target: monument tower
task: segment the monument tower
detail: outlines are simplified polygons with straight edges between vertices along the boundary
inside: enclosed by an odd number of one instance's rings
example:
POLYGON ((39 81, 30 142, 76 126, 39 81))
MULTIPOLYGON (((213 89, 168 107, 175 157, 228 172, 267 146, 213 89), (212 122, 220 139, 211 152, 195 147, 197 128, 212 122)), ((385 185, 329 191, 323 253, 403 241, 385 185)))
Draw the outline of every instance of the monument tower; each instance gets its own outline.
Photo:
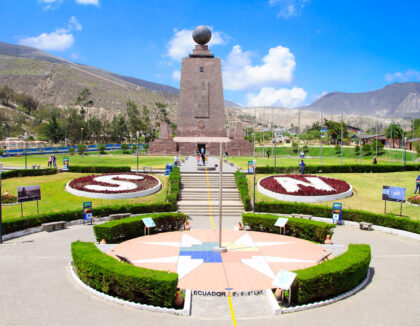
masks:
POLYGON ((253 144, 244 139, 244 134, 242 124, 237 122, 233 135, 228 138, 225 126, 225 114, 221 65, 221 58, 215 58, 208 48, 207 44, 211 38, 211 30, 206 26, 200 25, 193 32, 193 40, 197 43, 192 53, 187 58, 183 58, 182 62, 179 103, 177 127, 177 137, 173 139, 157 140, 150 145, 151 154, 163 154, 161 149, 165 148, 165 154, 172 154, 166 151, 171 148, 183 155, 193 155, 196 148, 204 147, 207 153, 218 155, 220 142, 224 143, 224 151, 228 151, 230 155, 253 155, 253 144), (176 142, 175 146, 170 142, 176 142))

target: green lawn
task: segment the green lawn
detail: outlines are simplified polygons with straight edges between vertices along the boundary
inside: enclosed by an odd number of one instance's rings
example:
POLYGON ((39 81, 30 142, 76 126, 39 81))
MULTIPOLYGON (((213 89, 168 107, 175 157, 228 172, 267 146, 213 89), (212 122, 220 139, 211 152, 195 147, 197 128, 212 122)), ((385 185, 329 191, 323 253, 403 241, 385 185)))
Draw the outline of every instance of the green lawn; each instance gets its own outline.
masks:
MULTIPOLYGON (((117 205, 132 203, 142 203, 165 202, 167 190, 167 177, 162 175, 156 176, 162 181, 162 189, 155 194, 143 197, 128 199, 119 199, 111 200, 88 198, 75 196, 65 191, 64 188, 67 182, 71 180, 89 174, 75 173, 60 173, 60 174, 36 177, 27 177, 7 179, 2 181, 2 193, 8 190, 11 195, 17 196, 17 187, 27 185, 41 185, 41 200, 39 203, 40 214, 45 213, 56 212, 79 209, 82 210, 82 203, 85 201, 92 201, 93 209, 100 206, 117 205)), ((13 206, 3 206, 2 210, 3 214, 3 220, 20 217, 21 215, 21 205, 15 205, 13 206)), ((32 215, 36 215, 36 202, 27 202, 23 204, 23 212, 24 216, 32 215)))
MULTIPOLYGON (((338 201, 343 204, 343 209, 358 209, 376 213, 384 213, 384 201, 382 201, 382 185, 406 187, 406 198, 413 196, 415 186, 415 182, 418 172, 414 171, 412 172, 376 173, 327 174, 319 174, 322 176, 336 178, 347 182, 353 186, 353 196, 338 201)), ((416 220, 420 220, 420 207, 411 206, 404 203, 402 211, 403 215, 416 220)), ((387 213, 399 215, 400 209, 400 204, 393 202, 387 202, 387 213)), ((256 201, 276 202, 277 200, 267 196, 263 195, 257 191, 256 194, 256 201)), ((251 198, 253 195, 253 175, 247 175, 251 198)), ((315 203, 313 204, 332 207, 333 201, 327 202, 315 203)), ((258 174, 256 177, 257 181, 262 178, 269 175, 258 174)))
MULTIPOLYGON (((91 166, 129 166, 132 168, 136 168, 137 164, 137 157, 132 154, 108 154, 104 155, 92 154, 89 153, 89 155, 81 156, 78 155, 70 156, 62 154, 56 154, 58 167, 62 167, 64 155, 70 158, 70 165, 91 166)), ((174 156, 139 156, 139 170, 144 166, 162 169, 164 169, 167 163, 174 163, 174 156)), ((43 168, 48 167, 48 159, 49 155, 27 155, 27 165, 29 169, 33 165, 39 165, 43 168)), ((1 158, 0 161, 3 163, 5 167, 25 167, 25 157, 19 157, 1 158)))

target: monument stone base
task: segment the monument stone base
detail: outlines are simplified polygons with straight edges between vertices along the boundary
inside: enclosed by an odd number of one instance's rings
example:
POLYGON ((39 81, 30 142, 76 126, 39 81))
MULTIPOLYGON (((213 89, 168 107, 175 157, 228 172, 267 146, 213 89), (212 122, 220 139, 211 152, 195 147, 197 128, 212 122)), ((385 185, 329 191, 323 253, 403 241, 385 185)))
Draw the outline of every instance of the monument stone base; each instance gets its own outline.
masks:
POLYGON ((173 140, 169 139, 155 139, 154 141, 150 143, 149 147, 149 151, 151 155, 173 155, 177 154, 177 145, 173 140))

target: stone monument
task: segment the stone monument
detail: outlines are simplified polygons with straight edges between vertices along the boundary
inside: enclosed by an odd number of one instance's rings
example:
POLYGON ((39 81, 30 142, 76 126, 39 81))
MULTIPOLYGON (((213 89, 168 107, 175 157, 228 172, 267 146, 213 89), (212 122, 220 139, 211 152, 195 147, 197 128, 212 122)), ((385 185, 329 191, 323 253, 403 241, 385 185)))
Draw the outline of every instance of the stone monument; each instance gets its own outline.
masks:
POLYGON ((173 140, 172 133, 172 129, 166 121, 162 121, 160 124, 159 134, 159 138, 150 143, 149 149, 151 154, 168 155, 174 155, 178 152, 176 143, 173 140))
MULTIPOLYGON (((223 151, 228 151, 229 155, 253 155, 254 148, 252 143, 244 139, 244 131, 241 123, 236 124, 233 138, 228 136, 225 126, 225 114, 221 65, 221 58, 215 58, 208 48, 207 44, 211 38, 211 30, 206 26, 198 26, 193 32, 193 38, 196 44, 192 54, 182 60, 179 105, 177 127, 177 137, 173 140, 176 144, 176 150, 182 155, 193 155, 196 148, 205 148, 206 154, 219 155, 221 141, 223 144, 223 151)), ((150 147, 151 154, 161 154, 159 142, 162 143, 159 138, 155 146, 153 142, 150 147)), ((169 146, 168 139, 165 146, 169 146)))

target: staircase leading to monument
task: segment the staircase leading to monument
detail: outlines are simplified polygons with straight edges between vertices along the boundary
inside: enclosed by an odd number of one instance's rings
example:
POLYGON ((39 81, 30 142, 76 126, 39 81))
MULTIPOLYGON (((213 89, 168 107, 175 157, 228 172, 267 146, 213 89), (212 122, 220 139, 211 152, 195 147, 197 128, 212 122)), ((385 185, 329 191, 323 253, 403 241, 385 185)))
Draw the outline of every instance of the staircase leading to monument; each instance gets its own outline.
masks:
MULTIPOLYGON (((205 171, 196 171, 196 163, 195 158, 189 157, 185 163, 181 165, 181 189, 178 204, 178 210, 190 216, 193 220, 192 225, 196 228, 208 228, 210 211, 215 223, 219 215, 219 179, 220 177, 218 172, 208 172, 208 178, 205 171)), ((224 164, 225 169, 231 172, 223 173, 223 187, 222 191, 223 195, 222 210, 224 220, 231 220, 233 225, 237 223, 240 219, 244 210, 232 171, 228 169, 228 165, 224 164)), ((218 160, 214 159, 209 161, 209 166, 218 160)))

